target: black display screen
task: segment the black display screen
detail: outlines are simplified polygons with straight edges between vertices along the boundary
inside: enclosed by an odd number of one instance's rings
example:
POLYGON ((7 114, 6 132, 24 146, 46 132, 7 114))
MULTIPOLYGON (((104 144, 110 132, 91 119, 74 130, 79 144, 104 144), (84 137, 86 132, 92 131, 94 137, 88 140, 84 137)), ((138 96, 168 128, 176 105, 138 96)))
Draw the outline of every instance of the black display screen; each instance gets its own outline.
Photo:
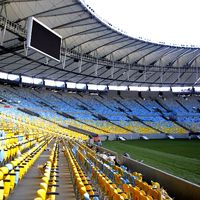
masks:
POLYGON ((36 21, 34 19, 32 22, 32 29, 30 41, 30 47, 32 47, 40 51, 48 56, 48 55, 51 57, 57 59, 55 60, 60 60, 60 55, 61 41, 61 37, 60 37, 36 21))

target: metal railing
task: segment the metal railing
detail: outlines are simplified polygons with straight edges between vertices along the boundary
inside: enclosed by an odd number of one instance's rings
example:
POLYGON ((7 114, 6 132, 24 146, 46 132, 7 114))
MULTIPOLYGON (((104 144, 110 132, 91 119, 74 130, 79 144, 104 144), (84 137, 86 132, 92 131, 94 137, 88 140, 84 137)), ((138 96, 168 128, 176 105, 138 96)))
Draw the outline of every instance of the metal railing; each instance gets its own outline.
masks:
POLYGON ((22 28, 20 24, 13 22, 2 16, 0 16, 0 26, 4 28, 6 25, 6 30, 7 30, 22 37, 26 37, 26 31, 23 27, 22 28))
MULTIPOLYGON (((136 70, 136 71, 140 70, 145 73, 154 72, 158 72, 162 73, 167 72, 171 72, 180 73, 184 72, 191 73, 196 73, 198 70, 200 73, 200 66, 185 66, 177 67, 169 65, 167 66, 144 65, 143 65, 136 63, 128 63, 121 61, 114 61, 110 59, 104 58, 98 58, 98 57, 86 54, 82 54, 82 53, 77 51, 62 47, 61 52, 62 57, 64 63, 64 59, 66 59, 66 56, 75 59, 81 60, 84 62, 88 62, 96 64, 107 67, 113 68, 119 68, 127 70, 125 71, 132 70, 136 70)), ((27 33, 26 29, 21 26, 20 24, 13 22, 2 16, 0 16, 0 27, 21 37, 22 38, 26 39, 26 35, 27 33)))

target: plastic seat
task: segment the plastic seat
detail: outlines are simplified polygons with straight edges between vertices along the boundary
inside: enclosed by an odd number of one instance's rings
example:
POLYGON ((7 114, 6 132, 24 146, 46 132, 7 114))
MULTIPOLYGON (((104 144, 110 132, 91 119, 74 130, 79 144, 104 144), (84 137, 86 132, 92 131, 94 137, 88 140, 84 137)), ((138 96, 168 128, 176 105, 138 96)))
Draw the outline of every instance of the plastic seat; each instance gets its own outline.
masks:
POLYGON ((125 192, 128 196, 129 199, 130 197, 130 186, 132 185, 127 184, 123 184, 122 187, 123 192, 125 192))
POLYGON ((90 200, 88 192, 87 192, 85 187, 83 186, 79 188, 79 193, 81 197, 81 199, 90 200))
POLYGON ((41 189, 37 190, 37 197, 41 198, 42 200, 46 200, 46 191, 44 189, 41 189))
POLYGON ((142 186, 142 190, 144 190, 147 194, 148 190, 150 190, 152 188, 150 187, 152 186, 148 185, 145 181, 142 186))
POLYGON ((114 200, 124 200, 124 197, 122 195, 115 193, 114 192, 113 199, 114 200))
POLYGON ((1 172, 0 173, 0 200, 3 200, 4 198, 4 183, 2 179, 3 179, 3 176, 1 172))
POLYGON ((9 173, 8 175, 9 171, 7 167, 1 167, 0 170, 1 176, 3 176, 4 186, 4 198, 7 198, 10 192, 10 177, 9 173))
POLYGON ((42 182, 41 184, 40 182, 40 189, 42 189, 47 192, 48 186, 46 183, 42 182))
POLYGON ((161 197, 161 192, 157 190, 153 189, 149 189, 151 190, 148 190, 147 194, 152 197, 154 198, 152 199, 160 199, 161 197))
POLYGON ((130 188, 130 192, 131 198, 135 200, 139 200, 140 196, 140 192, 139 188, 131 186, 130 188))

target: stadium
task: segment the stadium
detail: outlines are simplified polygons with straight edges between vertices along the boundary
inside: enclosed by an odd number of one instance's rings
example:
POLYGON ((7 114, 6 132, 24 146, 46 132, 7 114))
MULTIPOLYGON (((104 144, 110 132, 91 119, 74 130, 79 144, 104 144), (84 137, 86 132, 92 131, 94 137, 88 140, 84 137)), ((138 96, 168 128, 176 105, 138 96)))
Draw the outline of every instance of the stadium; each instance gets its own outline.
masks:
POLYGON ((62 200, 66 199, 73 200, 167 200, 200 199, 200 48, 194 45, 169 45, 162 42, 154 43, 145 39, 128 36, 125 32, 99 17, 90 5, 83 0, 1 0, 0 5, 0 157, 0 200, 62 200))

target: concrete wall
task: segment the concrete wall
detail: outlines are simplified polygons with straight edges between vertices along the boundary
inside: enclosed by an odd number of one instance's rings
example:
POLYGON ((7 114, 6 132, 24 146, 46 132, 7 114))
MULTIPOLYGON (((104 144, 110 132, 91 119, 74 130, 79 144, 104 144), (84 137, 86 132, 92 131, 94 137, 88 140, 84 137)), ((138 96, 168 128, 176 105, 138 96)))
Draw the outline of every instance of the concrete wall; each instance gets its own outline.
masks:
POLYGON ((197 185, 180 178, 177 177, 162 171, 135 160, 122 156, 119 155, 115 152, 106 149, 99 146, 99 150, 105 152, 109 153, 116 156, 118 159, 132 171, 134 171, 139 172, 143 174, 143 180, 144 180, 150 183, 151 180, 159 182, 162 188, 163 187, 168 193, 168 194, 176 200, 199 200, 200 198, 200 186, 197 185))
POLYGON ((134 133, 136 134, 112 134, 104 135, 100 135, 101 140, 104 141, 108 139, 108 140, 113 141, 111 140, 116 140, 118 136, 124 137, 125 139, 130 140, 136 139, 140 139, 140 134, 134 133))
POLYGON ((189 134, 169 134, 172 136, 177 139, 185 139, 189 138, 189 134))
POLYGON ((142 173, 144 178, 147 182, 150 182, 151 180, 159 182, 163 188, 167 191, 170 196, 175 198, 175 200, 196 200, 200 199, 200 186, 197 185, 189 182, 177 177, 167 173, 139 162, 135 160, 126 158, 127 157, 122 157, 123 163, 131 169, 131 171, 136 171, 142 173))
POLYGON ((108 91, 106 94, 107 97, 111 97, 111 98, 115 97, 119 96, 118 95, 117 91, 108 91))
MULTIPOLYGON (((136 91, 121 91, 121 96, 123 96, 125 98, 138 98, 138 92, 136 91)), ((158 96, 159 92, 154 92, 149 91, 145 92, 141 92, 141 96, 147 98, 147 99, 151 98, 155 99, 153 98, 158 98, 158 96)), ((171 92, 163 92, 163 97, 168 98, 174 98, 175 96, 175 94, 170 91, 171 92)), ((110 92, 109 90, 108 93, 110 92)))
MULTIPOLYGON (((150 139, 166 139, 168 138, 166 134, 141 134, 135 133, 133 134, 116 134, 100 135, 101 140, 104 141, 108 139, 108 140, 113 141, 111 140, 116 140, 118 136, 124 137, 124 138, 128 140, 141 139, 141 136, 145 136, 149 138, 150 139)), ((177 139, 186 139, 190 136, 187 134, 169 134, 172 136, 177 139)))
POLYGON ((138 92, 134 91, 121 91, 121 96, 125 98, 133 98, 131 99, 136 98, 138 97, 138 92))

